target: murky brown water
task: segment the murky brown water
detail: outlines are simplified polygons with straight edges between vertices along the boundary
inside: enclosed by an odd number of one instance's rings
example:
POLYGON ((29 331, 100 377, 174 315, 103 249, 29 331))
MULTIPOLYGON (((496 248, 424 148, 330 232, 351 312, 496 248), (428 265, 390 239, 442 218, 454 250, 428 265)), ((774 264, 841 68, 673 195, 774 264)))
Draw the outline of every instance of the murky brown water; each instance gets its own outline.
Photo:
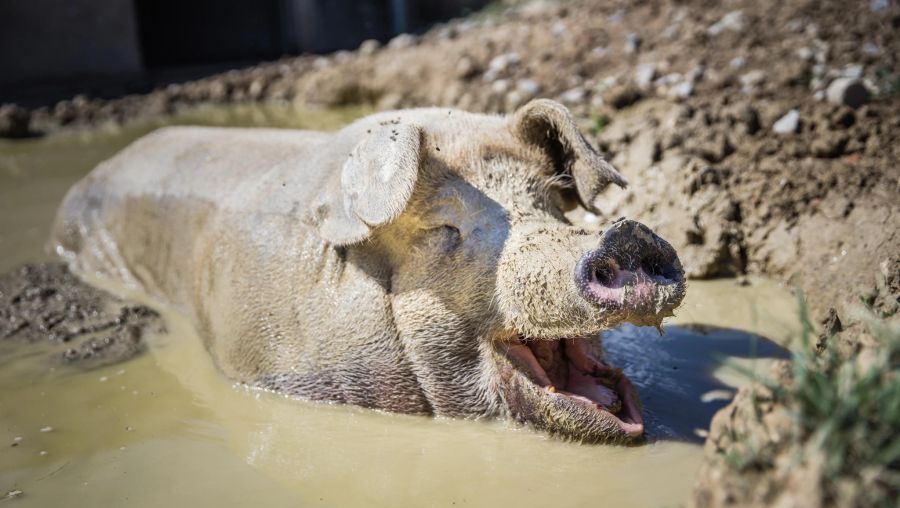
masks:
MULTIPOLYGON (((232 385, 217 373, 189 325, 177 315, 164 311, 170 333, 151 339, 150 353, 122 365, 86 372, 54 365, 41 348, 14 348, 0 342, 0 502, 22 506, 415 506, 538 506, 559 505, 674 506, 688 498, 701 457, 700 437, 710 417, 742 378, 723 365, 727 359, 750 366, 782 353, 768 341, 758 340, 748 331, 780 341, 797 327, 792 297, 772 282, 756 281, 748 288, 724 281, 690 283, 687 301, 661 338, 654 330, 629 327, 606 335, 609 357, 628 372, 643 397, 650 438, 645 446, 630 448, 569 444, 511 424, 411 417, 293 400, 232 385), (18 498, 3 500, 5 492, 22 490, 18 498)), ((68 187, 97 163, 158 124, 27 141, 0 141, 0 271, 43 256, 42 245, 57 204, 68 187)), ((267 125, 319 128, 336 127, 360 111, 308 112, 251 107, 198 110, 169 122, 226 125, 267 125)))

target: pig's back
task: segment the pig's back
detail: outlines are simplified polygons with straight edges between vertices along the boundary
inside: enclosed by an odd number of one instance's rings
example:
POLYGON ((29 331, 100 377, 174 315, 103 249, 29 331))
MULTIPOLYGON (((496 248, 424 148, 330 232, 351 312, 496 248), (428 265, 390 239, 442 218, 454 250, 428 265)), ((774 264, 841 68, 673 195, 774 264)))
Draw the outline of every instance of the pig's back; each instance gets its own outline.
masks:
POLYGON ((145 136, 96 168, 69 191, 58 212, 50 246, 80 270, 137 287, 179 306, 188 306, 193 283, 200 268, 202 240, 212 241, 233 226, 223 223, 223 217, 251 220, 255 217, 284 215, 301 211, 327 178, 330 168, 309 163, 333 135, 307 131, 188 127, 168 127, 145 136))

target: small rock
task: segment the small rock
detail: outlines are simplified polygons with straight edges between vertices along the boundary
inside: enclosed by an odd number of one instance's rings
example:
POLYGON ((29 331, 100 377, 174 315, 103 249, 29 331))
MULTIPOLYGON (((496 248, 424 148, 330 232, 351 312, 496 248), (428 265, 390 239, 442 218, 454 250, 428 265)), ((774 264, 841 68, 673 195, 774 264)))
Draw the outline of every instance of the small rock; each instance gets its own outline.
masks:
POLYGON ((358 54, 366 56, 370 56, 377 52, 381 47, 381 43, 374 39, 368 39, 361 43, 358 49, 358 54))
POLYGON ((803 32, 805 28, 805 24, 803 20, 798 18, 795 18, 788 21, 785 27, 787 31, 795 33, 799 33, 803 32))
POLYGON ((764 83, 767 76, 765 72, 757 69, 757 70, 750 71, 740 76, 739 80, 741 84, 742 90, 745 93, 749 93, 764 83))
POLYGON ((517 82, 516 86, 516 90, 524 96, 531 98, 535 96, 540 92, 541 88, 539 84, 535 81, 531 79, 522 79, 517 82))
POLYGON ((882 49, 878 45, 871 42, 867 42, 863 45, 862 49, 865 54, 869 56, 880 56, 882 53, 882 49))
POLYGON ((566 24, 562 21, 557 21, 552 25, 551 30, 552 35, 556 37, 560 37, 565 34, 567 29, 566 24))
POLYGON ((639 64, 635 72, 634 79, 637 85, 642 88, 647 88, 652 84, 657 75, 657 65, 654 63, 639 64))
POLYGON ((879 12, 888 8, 889 4, 889 0, 870 0, 870 10, 873 12, 879 12))
POLYGON ((625 12, 624 9, 618 9, 612 14, 608 16, 608 21, 612 24, 616 24, 620 22, 624 19, 625 12))
POLYGON ((742 11, 738 10, 728 13, 716 23, 707 28, 707 33, 713 36, 718 35, 726 31, 740 31, 744 29, 746 22, 746 18, 742 11))
POLYGON ((623 109, 639 101, 642 97, 642 92, 635 86, 622 85, 610 87, 606 90, 603 97, 605 103, 616 109, 623 109))
POLYGON ((509 68, 518 64, 521 60, 518 54, 514 52, 510 52, 496 56, 489 62, 489 70, 497 72, 502 72, 509 68))
POLYGON ((847 77, 843 77, 834 80, 828 87, 826 91, 826 96, 829 102, 836 104, 842 104, 855 109, 868 102, 869 98, 869 92, 859 79, 847 77))
POLYGON ((628 164, 632 169, 642 172, 651 166, 660 159, 661 155, 660 144, 652 130, 648 129, 640 134, 629 146, 628 155, 628 164))
POLYGON ((655 83, 657 86, 664 87, 670 87, 676 85, 684 80, 684 77, 679 73, 670 73, 665 75, 658 78, 655 83))
POLYGON ((642 43, 642 38, 637 33, 631 32, 626 35, 625 45, 624 48, 627 53, 635 53, 639 50, 642 43))
POLYGON ((30 133, 29 125, 30 121, 30 116, 27 111, 15 105, 9 104, 4 105, 0 105, 0 138, 5 137, 12 138, 27 137, 30 133))
POLYGON ((513 91, 508 92, 505 98, 505 106, 507 111, 512 111, 516 109, 523 104, 525 100, 522 94, 516 90, 511 90, 513 91))
POLYGON ((478 74, 478 66, 475 65, 475 61, 464 55, 456 64, 456 76, 460 79, 469 79, 478 74))
POLYGON ((694 85, 689 81, 684 81, 674 86, 670 89, 668 93, 670 97, 675 98, 686 98, 692 96, 694 92, 694 85))
POLYGON ((408 48, 414 46, 418 43, 418 39, 413 35, 404 33, 398 35, 389 41, 388 46, 390 48, 397 49, 401 49, 408 48))
POLYGON ((586 94, 585 90, 581 87, 575 87, 571 89, 564 92, 560 95, 560 101, 567 104, 576 104, 581 103, 584 99, 586 94))
POLYGON ((6 497, 9 498, 15 498, 20 496, 24 493, 23 492, 22 490, 15 489, 17 490, 12 490, 7 492, 6 497))
POLYGON ((702 79, 705 73, 706 69, 704 65, 698 64, 693 67, 686 75, 686 79, 692 83, 694 83, 702 79))
POLYGON ((800 117, 799 111, 795 109, 792 109, 773 124, 772 129, 776 134, 791 134, 797 132, 799 127, 800 117))
POLYGON ((46 426, 39 429, 40 432, 45 433, 51 432, 55 429, 51 426, 46 426))
POLYGON ((44 450, 43 450, 39 452, 40 457, 41 456, 47 456, 48 454, 48 452, 44 450))
POLYGON ((492 83, 491 88, 493 92, 500 94, 506 93, 509 88, 509 81, 505 79, 498 79, 492 83))
POLYGON ((830 133, 818 137, 810 144, 810 149, 814 156, 822 158, 833 158, 838 157, 843 154, 849 140, 847 134, 834 133, 830 133))
POLYGON ((860 64, 852 64, 844 67, 840 72, 841 76, 850 78, 859 79, 863 78, 864 69, 864 65, 860 64))
POLYGON ((743 68, 746 64, 746 58, 745 58, 741 56, 737 56, 737 57, 732 58, 730 62, 729 63, 730 67, 737 69, 743 68))
POLYGON ((796 52, 797 56, 802 60, 807 61, 812 61, 814 57, 814 53, 812 49, 808 47, 800 47, 796 52))

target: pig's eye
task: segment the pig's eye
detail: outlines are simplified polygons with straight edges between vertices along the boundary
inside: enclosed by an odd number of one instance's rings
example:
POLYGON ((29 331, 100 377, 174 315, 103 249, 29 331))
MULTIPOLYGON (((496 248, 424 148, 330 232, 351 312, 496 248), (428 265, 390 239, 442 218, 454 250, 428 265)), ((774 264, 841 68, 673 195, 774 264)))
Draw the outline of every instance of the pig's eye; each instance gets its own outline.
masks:
POLYGON ((462 236, 460 231, 457 227, 450 225, 443 225, 428 229, 429 237, 430 242, 444 252, 448 252, 457 248, 462 243, 462 236))

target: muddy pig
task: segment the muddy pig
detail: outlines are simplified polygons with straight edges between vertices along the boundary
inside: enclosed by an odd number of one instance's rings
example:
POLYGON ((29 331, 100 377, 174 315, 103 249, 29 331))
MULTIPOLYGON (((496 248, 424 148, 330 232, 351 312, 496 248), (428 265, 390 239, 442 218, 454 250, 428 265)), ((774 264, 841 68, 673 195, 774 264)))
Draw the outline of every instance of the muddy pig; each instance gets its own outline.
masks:
POLYGON ((50 246, 79 273, 110 279, 141 290, 190 316, 218 368, 232 380, 306 399, 337 402, 404 413, 477 418, 511 418, 558 435, 589 442, 628 442, 644 434, 639 399, 628 379, 603 360, 597 332, 624 322, 656 326, 680 304, 685 291, 682 267, 672 247, 639 222, 622 219, 594 232, 573 226, 563 214, 579 206, 592 210, 598 193, 611 183, 624 187, 627 181, 587 143, 566 108, 550 100, 535 100, 506 118, 433 108, 381 113, 365 117, 334 133, 268 129, 169 127, 147 135, 99 166, 69 191, 56 219, 50 246))

